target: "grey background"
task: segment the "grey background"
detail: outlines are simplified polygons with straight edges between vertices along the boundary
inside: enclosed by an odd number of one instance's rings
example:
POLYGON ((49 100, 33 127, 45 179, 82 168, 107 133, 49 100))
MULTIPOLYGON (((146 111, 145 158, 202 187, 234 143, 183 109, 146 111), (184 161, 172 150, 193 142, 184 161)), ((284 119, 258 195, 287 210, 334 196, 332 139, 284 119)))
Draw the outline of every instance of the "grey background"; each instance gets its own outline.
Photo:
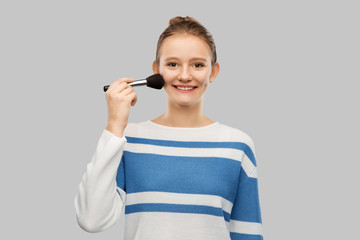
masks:
MULTIPOLYGON (((259 168, 260 194, 264 239, 354 239, 359 223, 359 136, 359 68, 360 64, 359 5, 356 1, 321 1, 317 0, 303 1, 199 1, 0 1, 1 46, 1 146, 1 239, 21 239, 31 237, 41 239, 121 239, 123 219, 105 232, 91 234, 84 231, 77 225, 73 203, 82 176, 94 152, 99 137, 106 125, 107 113, 106 101, 102 87, 121 77, 142 78, 152 74, 151 64, 154 58, 157 38, 167 25, 170 18, 178 15, 195 17, 208 28, 215 38, 221 72, 206 94, 204 109, 205 114, 216 121, 238 128, 249 134, 254 140, 259 168)), ((146 88, 136 88, 138 103, 131 110, 130 122, 138 122, 154 118, 165 112, 165 92, 146 88)))

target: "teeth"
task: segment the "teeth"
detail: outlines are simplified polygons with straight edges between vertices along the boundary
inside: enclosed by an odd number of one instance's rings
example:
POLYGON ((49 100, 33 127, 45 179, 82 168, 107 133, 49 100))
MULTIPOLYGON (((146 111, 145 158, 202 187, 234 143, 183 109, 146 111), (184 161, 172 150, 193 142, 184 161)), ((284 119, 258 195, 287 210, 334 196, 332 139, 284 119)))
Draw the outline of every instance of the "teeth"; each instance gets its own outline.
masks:
POLYGON ((192 87, 177 87, 178 89, 188 91, 186 90, 191 90, 194 88, 192 87))

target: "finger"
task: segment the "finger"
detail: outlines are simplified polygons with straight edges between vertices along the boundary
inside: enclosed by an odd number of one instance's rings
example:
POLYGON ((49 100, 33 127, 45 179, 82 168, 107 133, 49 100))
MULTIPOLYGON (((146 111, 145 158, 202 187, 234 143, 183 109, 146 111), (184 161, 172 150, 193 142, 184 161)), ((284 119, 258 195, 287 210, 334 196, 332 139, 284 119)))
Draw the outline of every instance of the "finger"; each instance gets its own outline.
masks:
POLYGON ((126 82, 122 82, 112 90, 113 91, 108 94, 111 95, 117 95, 121 93, 125 90, 129 88, 131 88, 131 86, 129 86, 126 82))
POLYGON ((136 104, 137 100, 137 96, 136 92, 133 93, 128 96, 131 96, 132 97, 131 106, 134 106, 136 104))
POLYGON ((133 89, 131 86, 127 86, 126 88, 121 91, 121 94, 125 95, 123 96, 127 96, 135 91, 133 89))
POLYGON ((116 88, 124 82, 127 83, 133 82, 134 80, 133 78, 129 78, 125 77, 127 78, 120 78, 114 81, 109 87, 106 92, 109 94, 116 88))
POLYGON ((129 83, 134 82, 134 78, 123 78, 125 82, 129 83))

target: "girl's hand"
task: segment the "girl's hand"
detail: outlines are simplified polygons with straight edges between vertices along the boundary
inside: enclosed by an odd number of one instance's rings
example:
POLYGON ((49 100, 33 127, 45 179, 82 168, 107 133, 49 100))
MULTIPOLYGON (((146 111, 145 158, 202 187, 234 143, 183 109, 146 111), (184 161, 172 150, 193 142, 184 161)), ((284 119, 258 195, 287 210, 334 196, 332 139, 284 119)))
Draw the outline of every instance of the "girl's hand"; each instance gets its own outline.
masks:
POLYGON ((123 132, 128 122, 130 107, 135 105, 137 101, 137 96, 132 87, 127 84, 134 81, 134 78, 119 78, 113 82, 105 93, 107 103, 108 113, 108 121, 106 129, 119 137, 123 137, 123 132))

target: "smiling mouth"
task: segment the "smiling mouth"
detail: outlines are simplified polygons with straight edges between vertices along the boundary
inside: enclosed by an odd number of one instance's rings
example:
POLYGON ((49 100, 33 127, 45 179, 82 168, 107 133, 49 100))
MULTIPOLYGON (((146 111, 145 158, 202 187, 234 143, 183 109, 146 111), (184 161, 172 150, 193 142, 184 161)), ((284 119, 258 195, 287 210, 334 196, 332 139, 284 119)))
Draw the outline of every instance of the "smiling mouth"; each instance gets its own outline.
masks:
POLYGON ((184 91, 190 91, 195 89, 196 88, 198 87, 194 86, 178 86, 174 85, 172 86, 179 90, 184 91))

